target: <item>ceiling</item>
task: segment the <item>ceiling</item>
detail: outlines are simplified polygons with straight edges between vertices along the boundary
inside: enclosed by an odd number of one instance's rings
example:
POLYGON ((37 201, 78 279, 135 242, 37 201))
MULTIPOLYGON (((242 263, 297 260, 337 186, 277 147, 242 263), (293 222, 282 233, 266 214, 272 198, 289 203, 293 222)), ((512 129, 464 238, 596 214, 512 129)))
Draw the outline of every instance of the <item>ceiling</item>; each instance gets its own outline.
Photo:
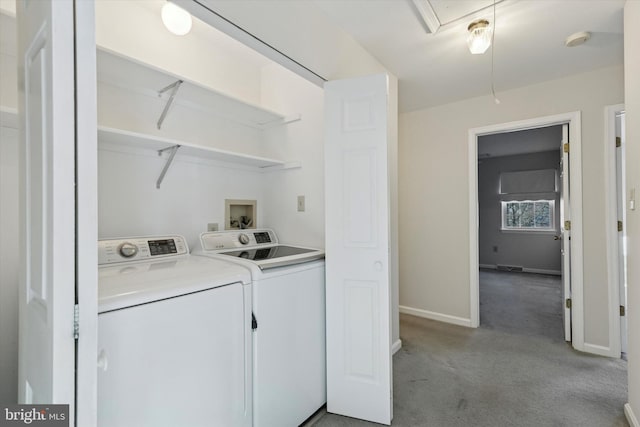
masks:
MULTIPOLYGON (((287 0, 233 1, 209 1, 230 20, 236 21, 250 32, 254 32, 301 63, 322 75, 324 62, 332 61, 330 49, 338 50, 329 39, 319 43, 312 32, 319 15, 347 33, 399 79, 399 112, 406 112, 491 94, 491 69, 493 52, 495 89, 498 97, 502 91, 623 63, 623 8, 625 0, 496 0, 495 40, 493 46, 483 55, 470 55, 466 44, 467 26, 473 19, 484 18, 493 23, 493 0, 414 0, 432 7, 441 26, 432 34, 423 21, 413 0, 287 0), (581 46, 569 48, 563 44, 567 36, 579 31, 591 31, 591 39, 581 46), (307 22, 298 22, 298 26, 286 25, 291 16, 307 16, 307 22), (288 51, 291 39, 298 39, 299 48, 288 51), (315 50, 319 47, 326 47, 325 51, 315 50), (295 9, 298 15, 287 13, 295 9)), ((234 52, 253 65, 263 66, 268 60, 239 43, 206 30, 206 24, 195 22, 194 29, 220 48, 234 52)), ((11 14, 12 0, 0 0, 0 11, 11 14)), ((158 9, 163 0, 138 2, 151 9, 158 9)))
POLYGON ((484 18, 494 24, 492 0, 419 0, 430 4, 442 25, 435 33, 429 33, 412 0, 313 0, 314 5, 337 25, 350 34, 366 49, 399 78, 400 111, 405 112, 434 106, 491 93, 491 55, 494 48, 495 88, 499 98, 500 91, 533 84, 595 69, 623 63, 623 0, 498 0, 496 6, 495 35, 494 45, 483 55, 470 55, 466 44, 467 26, 473 19, 484 18), (593 37, 585 44, 571 48, 565 47, 564 42, 568 36, 579 31, 590 31, 593 37))

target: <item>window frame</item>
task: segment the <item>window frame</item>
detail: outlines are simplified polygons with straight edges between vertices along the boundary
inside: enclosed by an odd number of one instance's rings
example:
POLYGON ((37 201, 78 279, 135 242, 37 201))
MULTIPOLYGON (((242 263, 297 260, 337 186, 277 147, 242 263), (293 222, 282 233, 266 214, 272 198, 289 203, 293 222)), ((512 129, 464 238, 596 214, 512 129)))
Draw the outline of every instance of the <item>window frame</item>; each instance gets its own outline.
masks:
POLYGON ((554 234, 557 230, 555 207, 556 203, 555 199, 540 199, 536 200, 501 200, 501 226, 500 230, 504 232, 514 232, 537 233, 548 233, 553 232, 554 234), (534 216, 535 218, 535 204, 540 202, 549 203, 550 223, 550 227, 535 227, 535 223, 533 227, 521 227, 523 226, 515 227, 507 226, 506 221, 507 217, 506 213, 507 205, 511 203, 516 203, 520 204, 527 203, 533 203, 534 216))

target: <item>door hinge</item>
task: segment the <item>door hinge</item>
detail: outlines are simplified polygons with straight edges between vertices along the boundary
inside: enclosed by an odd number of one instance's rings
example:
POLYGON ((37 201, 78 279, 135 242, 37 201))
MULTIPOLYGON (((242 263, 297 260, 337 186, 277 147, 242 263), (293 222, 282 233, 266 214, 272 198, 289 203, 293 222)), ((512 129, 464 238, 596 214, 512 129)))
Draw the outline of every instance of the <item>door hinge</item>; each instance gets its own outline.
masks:
POLYGON ((75 303, 74 308, 74 339, 77 340, 79 339, 79 305, 75 303))
POLYGON ((258 323, 256 318, 253 312, 252 313, 252 320, 251 324, 252 330, 256 330, 258 327, 258 323))
POLYGON ((626 314, 625 306, 621 305, 620 306, 619 308, 620 312, 620 316, 625 316, 626 314))
POLYGON ((620 137, 616 137, 615 141, 616 145, 616 147, 621 147, 621 139, 620 137))
POLYGON ((624 231, 623 230, 623 225, 622 221, 617 221, 617 228, 618 232, 624 231))
POLYGON ((569 153, 569 143, 564 143, 563 145, 563 149, 564 153, 569 153))
POLYGON ((565 301, 565 305, 567 309, 571 309, 572 305, 572 301, 571 298, 567 298, 565 301))
POLYGON ((565 221, 564 225, 564 229, 567 231, 571 230, 571 221, 567 220, 568 221, 565 221))

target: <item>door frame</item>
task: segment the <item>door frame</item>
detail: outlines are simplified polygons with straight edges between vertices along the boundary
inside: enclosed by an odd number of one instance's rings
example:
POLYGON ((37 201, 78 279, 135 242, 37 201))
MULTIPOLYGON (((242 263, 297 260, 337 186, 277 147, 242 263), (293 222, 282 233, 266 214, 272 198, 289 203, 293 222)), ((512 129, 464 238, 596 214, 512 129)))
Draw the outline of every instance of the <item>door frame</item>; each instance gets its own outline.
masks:
POLYGON ((572 329, 572 345, 576 350, 593 352, 593 349, 585 349, 584 341, 583 256, 582 209, 582 170, 581 139, 581 111, 575 111, 561 114, 534 118, 468 129, 469 210, 469 287, 470 315, 471 327, 478 327, 480 323, 479 308, 479 282, 478 183, 477 146, 479 137, 484 135, 525 130, 556 125, 569 124, 570 140, 570 187, 572 212, 571 223, 571 285, 572 313, 571 317, 572 329))
POLYGON ((617 358, 621 357, 621 330, 620 307, 621 303, 619 283, 620 279, 619 263, 620 259, 618 244, 619 233, 617 229, 618 214, 617 209, 617 195, 618 191, 616 180, 616 148, 614 143, 616 136, 616 128, 615 124, 616 114, 625 110, 625 104, 617 104, 604 107, 604 146, 605 173, 606 211, 605 210, 606 232, 607 272, 608 284, 609 314, 609 343, 608 352, 601 354, 617 358))

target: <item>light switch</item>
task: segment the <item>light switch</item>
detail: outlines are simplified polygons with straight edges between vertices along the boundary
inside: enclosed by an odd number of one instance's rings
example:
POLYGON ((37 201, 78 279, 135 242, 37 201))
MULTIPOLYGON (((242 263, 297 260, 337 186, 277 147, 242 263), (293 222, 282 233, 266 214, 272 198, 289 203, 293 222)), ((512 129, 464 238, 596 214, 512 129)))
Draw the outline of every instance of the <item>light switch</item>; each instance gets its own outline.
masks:
POLYGON ((297 198, 297 211, 300 212, 304 212, 305 210, 305 196, 303 195, 299 195, 297 198))
POLYGON ((635 195, 635 188, 634 188, 630 190, 629 205, 629 209, 632 211, 636 210, 635 209, 635 202, 636 204, 635 195))

